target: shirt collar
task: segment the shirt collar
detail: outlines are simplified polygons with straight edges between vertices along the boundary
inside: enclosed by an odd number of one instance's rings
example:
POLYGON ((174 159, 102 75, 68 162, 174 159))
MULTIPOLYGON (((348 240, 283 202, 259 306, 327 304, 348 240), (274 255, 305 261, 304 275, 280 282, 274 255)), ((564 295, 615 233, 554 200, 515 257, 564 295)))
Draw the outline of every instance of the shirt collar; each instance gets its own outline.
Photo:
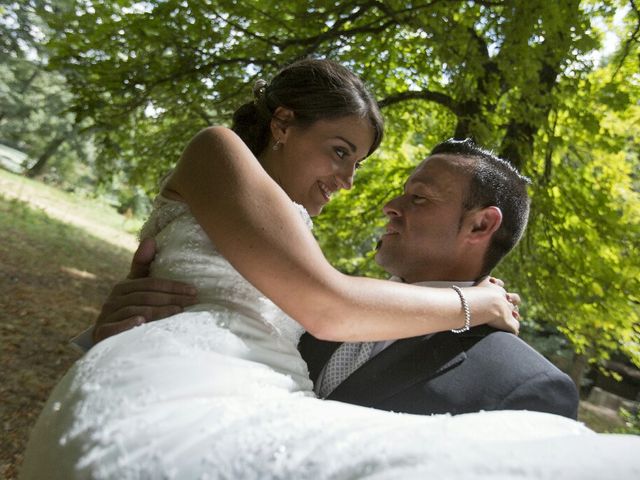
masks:
MULTIPOLYGON (((413 283, 413 285, 420 286, 430 287, 435 288, 449 288, 453 286, 464 287, 470 287, 474 285, 475 281, 426 281, 424 282, 419 282, 413 283)), ((390 279, 391 281, 402 282, 402 279, 396 276, 392 276, 390 279)))
POLYGON ((449 288, 453 286, 464 287, 470 287, 474 285, 474 281, 428 281, 424 282, 417 282, 412 285, 429 287, 438 288, 449 288))

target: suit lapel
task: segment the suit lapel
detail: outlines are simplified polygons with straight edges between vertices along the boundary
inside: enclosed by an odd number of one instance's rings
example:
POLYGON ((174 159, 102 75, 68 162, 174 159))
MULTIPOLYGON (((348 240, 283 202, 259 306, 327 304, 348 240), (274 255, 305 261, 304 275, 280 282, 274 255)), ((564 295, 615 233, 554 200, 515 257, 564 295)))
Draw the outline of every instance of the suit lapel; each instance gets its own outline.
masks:
POLYGON ((336 388, 327 399, 342 401, 368 406, 375 406, 383 400, 400 392, 425 379, 436 376, 462 363, 466 357, 460 342, 451 332, 444 332, 429 336, 417 337, 397 341, 361 367, 336 388))
POLYGON ((330 358, 333 353, 341 344, 340 342, 323 341, 317 339, 306 332, 301 338, 298 347, 302 357, 306 361, 309 372, 310 378, 315 384, 321 371, 330 358))

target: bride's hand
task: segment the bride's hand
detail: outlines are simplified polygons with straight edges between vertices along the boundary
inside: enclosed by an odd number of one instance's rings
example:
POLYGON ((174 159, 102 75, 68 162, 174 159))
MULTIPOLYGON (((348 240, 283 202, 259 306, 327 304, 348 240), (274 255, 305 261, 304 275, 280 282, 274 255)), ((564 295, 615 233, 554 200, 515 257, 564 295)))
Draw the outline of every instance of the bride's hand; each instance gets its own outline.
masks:
MULTIPOLYGON (((519 310, 519 306, 521 303, 521 298, 519 294, 514 292, 508 292, 507 293, 505 289, 506 297, 507 301, 512 305, 513 314, 516 319, 520 320, 519 310)), ((476 284, 478 286, 482 286, 487 287, 494 286, 501 287, 504 291, 505 285, 504 281, 500 279, 495 277, 488 276, 476 284)))
POLYGON ((477 288, 465 289, 465 294, 470 295, 469 301, 472 309, 480 318, 472 319, 474 324, 486 324, 497 329, 506 331, 518 335, 520 326, 520 315, 518 310, 521 302, 520 296, 516 293, 506 291, 502 280, 492 277, 487 277, 476 285, 477 288))

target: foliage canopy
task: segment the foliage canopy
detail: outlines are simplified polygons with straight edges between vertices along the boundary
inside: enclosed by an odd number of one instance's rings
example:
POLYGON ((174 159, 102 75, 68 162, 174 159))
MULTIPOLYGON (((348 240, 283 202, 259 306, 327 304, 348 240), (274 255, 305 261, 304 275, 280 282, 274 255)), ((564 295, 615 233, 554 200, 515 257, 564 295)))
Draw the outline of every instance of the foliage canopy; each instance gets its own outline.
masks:
POLYGON ((102 179, 119 174, 153 192, 158 179, 169 169, 188 140, 199 128, 216 123, 228 124, 234 109, 249 98, 254 80, 269 77, 283 64, 307 55, 329 57, 352 67, 371 87, 384 109, 388 127, 385 145, 359 174, 357 189, 336 199, 317 223, 317 234, 329 259, 348 273, 381 274, 371 261, 383 202, 395 194, 414 165, 439 141, 450 136, 470 137, 501 154, 533 179, 533 212, 527 237, 499 270, 526 299, 531 328, 563 331, 575 352, 593 360, 605 360, 611 351, 622 350, 640 366, 639 336, 640 218, 639 178, 640 76, 638 69, 640 14, 635 1, 483 1, 317 0, 305 2, 213 0, 101 1, 30 1, 23 7, 44 19, 51 34, 46 49, 51 69, 63 75, 74 98, 68 104, 77 124, 87 125, 96 139, 98 168, 102 179), (608 57, 597 58, 608 29, 622 41, 608 57))

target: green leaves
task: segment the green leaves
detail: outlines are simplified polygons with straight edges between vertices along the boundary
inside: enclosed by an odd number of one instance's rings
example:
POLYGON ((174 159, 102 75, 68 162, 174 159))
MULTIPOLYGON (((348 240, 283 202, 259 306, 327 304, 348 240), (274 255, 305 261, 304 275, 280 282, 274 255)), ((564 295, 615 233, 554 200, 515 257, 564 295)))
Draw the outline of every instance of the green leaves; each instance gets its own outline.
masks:
MULTIPOLYGON (((280 66, 305 54, 328 57, 344 63, 362 76, 380 101, 388 123, 384 147, 365 163, 354 189, 337 197, 316 223, 316 233, 332 263, 348 273, 383 275, 372 259, 382 220, 381 206, 398 191, 411 169, 440 141, 452 136, 473 138, 509 159, 532 179, 533 210, 528 235, 499 271, 525 298, 534 321, 564 332, 575 350, 597 361, 618 348, 637 358, 640 221, 639 98, 637 12, 628 2, 561 0, 554 2, 507 0, 502 2, 434 1, 355 1, 316 0, 311 2, 208 0, 138 2, 114 0, 106 2, 28 2, 46 21, 51 33, 45 49, 51 68, 63 74, 73 96, 68 107, 97 140, 97 173, 103 181, 133 182, 154 193, 158 180, 172 167, 190 136, 209 124, 229 124, 233 110, 251 98, 251 86, 258 77, 269 79, 280 66), (608 63, 593 56, 605 37, 602 28, 616 30, 623 41, 608 63)), ((5 37, 15 39, 29 31, 23 28, 5 37)))
POLYGON ((640 193, 634 181, 639 165, 637 152, 640 123, 626 120, 638 116, 638 102, 611 105, 608 101, 613 91, 618 99, 633 90, 633 81, 628 85, 610 83, 611 67, 606 67, 589 75, 580 94, 559 97, 552 115, 554 124, 552 134, 544 148, 542 135, 537 150, 537 160, 531 163, 531 175, 539 181, 533 187, 533 208, 527 240, 519 249, 527 249, 515 259, 511 259, 501 268, 505 276, 518 279, 526 297, 535 298, 537 319, 555 326, 569 338, 576 352, 585 354, 594 362, 605 360, 612 351, 624 351, 635 363, 640 365, 639 346, 640 305, 635 297, 640 285, 640 259, 638 250, 640 243, 640 193), (521 276, 522 269, 534 274, 521 276))

